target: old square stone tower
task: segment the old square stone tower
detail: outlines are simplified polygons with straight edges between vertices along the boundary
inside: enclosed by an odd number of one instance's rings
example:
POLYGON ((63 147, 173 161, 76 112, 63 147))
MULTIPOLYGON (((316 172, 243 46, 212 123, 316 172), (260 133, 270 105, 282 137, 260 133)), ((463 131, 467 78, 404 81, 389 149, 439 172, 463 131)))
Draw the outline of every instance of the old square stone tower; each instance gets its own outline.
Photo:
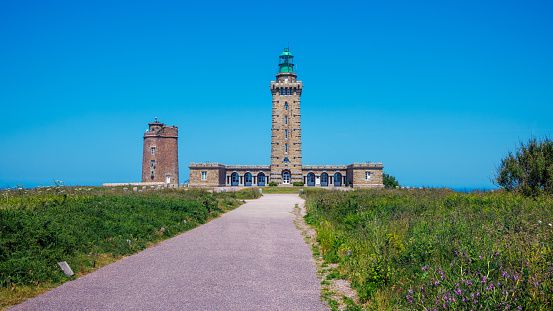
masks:
POLYGON ((272 95, 272 115, 271 164, 270 179, 281 184, 288 184, 302 181, 301 123, 300 100, 302 89, 302 82, 297 80, 297 76, 294 72, 293 56, 287 47, 279 57, 279 71, 276 77, 276 81, 272 81, 270 87, 272 95))
POLYGON ((190 187, 244 186, 266 186, 271 182, 284 186, 290 186, 296 182, 315 187, 342 187, 346 186, 361 187, 383 187, 382 174, 383 167, 382 163, 355 163, 347 165, 304 165, 302 156, 301 123, 301 96, 304 85, 297 78, 294 66, 294 57, 286 47, 279 57, 278 70, 275 81, 271 81, 270 88, 272 95, 271 153, 270 165, 226 165, 218 163, 190 163, 190 187))

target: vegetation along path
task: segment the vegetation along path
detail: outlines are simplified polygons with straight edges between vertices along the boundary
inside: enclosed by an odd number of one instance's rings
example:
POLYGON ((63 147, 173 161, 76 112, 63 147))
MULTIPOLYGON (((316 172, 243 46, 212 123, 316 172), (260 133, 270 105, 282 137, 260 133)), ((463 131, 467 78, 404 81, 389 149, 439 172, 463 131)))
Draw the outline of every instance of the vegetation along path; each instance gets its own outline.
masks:
POLYGON ((253 200, 233 211, 204 225, 98 270, 15 306, 9 310, 211 310, 324 310, 328 309, 319 300, 320 288, 311 251, 293 222, 294 218, 293 211, 295 204, 303 204, 303 200, 294 194, 267 194, 257 200, 253 200))

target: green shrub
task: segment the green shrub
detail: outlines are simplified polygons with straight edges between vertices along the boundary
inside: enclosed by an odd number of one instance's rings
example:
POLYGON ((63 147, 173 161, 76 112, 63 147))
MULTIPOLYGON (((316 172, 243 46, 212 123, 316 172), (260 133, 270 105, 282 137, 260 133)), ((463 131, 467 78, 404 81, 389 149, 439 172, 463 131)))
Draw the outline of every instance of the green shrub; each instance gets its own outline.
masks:
POLYGON ((271 187, 273 187, 278 186, 278 182, 272 181, 269 183, 270 188, 271 187))
POLYGON ((508 191, 521 193, 526 196, 532 196, 544 194, 553 194, 553 141, 548 138, 541 140, 533 138, 525 144, 521 142, 515 153, 509 152, 506 158, 502 159, 501 163, 497 169, 493 180, 496 185, 502 187, 508 191))
POLYGON ((293 182, 293 186, 301 186, 299 187, 304 186, 304 182, 302 181, 298 181, 300 182, 293 182))
POLYGON ((395 177, 392 176, 386 173, 383 173, 383 183, 386 188, 394 188, 399 185, 398 181, 396 181, 395 177))

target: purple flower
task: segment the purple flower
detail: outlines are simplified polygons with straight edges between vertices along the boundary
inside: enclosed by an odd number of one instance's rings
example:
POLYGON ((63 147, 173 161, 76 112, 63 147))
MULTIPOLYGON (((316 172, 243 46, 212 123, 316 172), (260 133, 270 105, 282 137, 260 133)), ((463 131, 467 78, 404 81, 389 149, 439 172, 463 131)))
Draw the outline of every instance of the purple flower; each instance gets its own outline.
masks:
POLYGON ((538 283, 537 281, 533 283, 535 285, 533 286, 537 286, 535 287, 539 286, 539 281, 538 283))
POLYGON ((481 255, 477 256, 480 258, 478 259, 482 259, 482 256, 481 255))
POLYGON ((482 283, 485 283, 487 279, 487 276, 484 276, 482 280, 482 283))
POLYGON ((454 265, 453 261, 451 264, 452 268, 454 265))
POLYGON ((505 277, 503 278, 508 277, 509 277, 509 276, 505 271, 502 275, 502 277, 505 277))
POLYGON ((423 266, 422 269, 422 271, 424 271, 428 270, 428 267, 427 266, 423 266))
POLYGON ((413 290, 411 289, 408 290, 409 294, 413 294, 413 290))
POLYGON ((436 286, 440 284, 440 283, 441 282, 437 281, 433 284, 436 286))

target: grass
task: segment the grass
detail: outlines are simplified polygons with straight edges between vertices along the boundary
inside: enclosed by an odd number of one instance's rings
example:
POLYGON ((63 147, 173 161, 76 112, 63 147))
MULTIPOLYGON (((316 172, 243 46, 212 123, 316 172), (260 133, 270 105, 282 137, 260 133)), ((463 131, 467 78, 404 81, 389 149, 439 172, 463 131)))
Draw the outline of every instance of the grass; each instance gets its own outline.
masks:
POLYGON ((5 190, 0 192, 0 304, 2 309, 44 292, 65 282, 91 272, 102 266, 142 250, 159 242, 200 225, 240 205, 242 200, 257 198, 259 194, 252 190, 233 193, 214 194, 195 189, 184 191, 178 189, 138 192, 96 187, 65 187, 57 185, 45 188, 5 190), (66 277, 56 264, 66 260, 76 275, 71 277, 66 277))
POLYGON ((306 191, 306 222, 316 228, 322 255, 326 262, 339 264, 336 274, 349 280, 358 293, 362 308, 369 310, 533 310, 553 310, 553 224, 553 197, 528 198, 502 192, 479 192, 464 194, 444 189, 426 189, 421 190, 360 190, 353 192, 328 191, 324 192, 306 191))

